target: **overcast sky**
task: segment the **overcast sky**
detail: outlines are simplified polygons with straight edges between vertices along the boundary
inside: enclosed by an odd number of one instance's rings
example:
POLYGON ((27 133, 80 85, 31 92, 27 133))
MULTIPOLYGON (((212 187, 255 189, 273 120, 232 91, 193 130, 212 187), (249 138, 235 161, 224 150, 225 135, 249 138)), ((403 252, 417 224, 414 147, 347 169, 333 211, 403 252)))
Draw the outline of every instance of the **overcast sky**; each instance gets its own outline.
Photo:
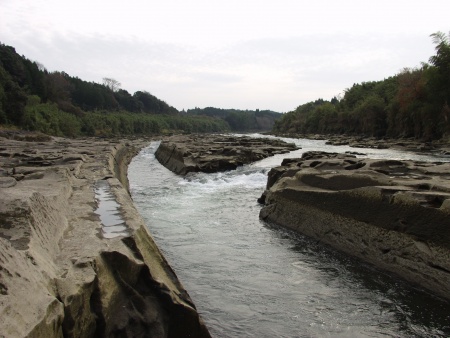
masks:
POLYGON ((0 0, 0 42, 15 47, 18 53, 42 64, 50 71, 62 71, 85 80, 101 83, 103 77, 111 77, 121 82, 122 88, 132 93, 144 89, 178 109, 210 106, 222 108, 253 109, 267 109, 283 112, 293 110, 299 105, 319 98, 330 99, 356 83, 383 79, 397 73, 404 67, 417 67, 434 53, 434 46, 429 35, 437 31, 450 32, 450 0, 371 0, 316 0, 312 1, 290 0, 228 0, 224 1, 204 0, 82 0, 72 1, 50 0, 0 0))

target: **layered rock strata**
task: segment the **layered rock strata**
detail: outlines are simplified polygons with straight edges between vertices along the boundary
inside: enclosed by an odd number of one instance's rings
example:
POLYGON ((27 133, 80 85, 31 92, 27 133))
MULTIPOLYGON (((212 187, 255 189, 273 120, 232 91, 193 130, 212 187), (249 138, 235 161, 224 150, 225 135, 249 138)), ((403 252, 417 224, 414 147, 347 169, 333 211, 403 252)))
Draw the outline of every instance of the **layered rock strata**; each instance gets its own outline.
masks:
POLYGON ((260 160, 276 154, 285 153, 298 149, 294 144, 288 143, 275 139, 242 137, 218 135, 177 135, 162 141, 155 154, 159 162, 170 170, 181 175, 185 175, 190 172, 204 172, 209 173, 229 170, 233 170, 240 166, 260 160))
POLYGON ((300 159, 286 159, 280 167, 273 168, 269 173, 267 189, 259 201, 265 204, 260 213, 262 219, 284 226, 321 241, 339 250, 375 265, 382 269, 392 272, 445 298, 450 299, 450 163, 430 163, 410 161, 359 159, 351 155, 309 152, 300 159))
POLYGON ((29 139, 18 141, 0 138, 0 337, 210 337, 189 296, 157 247, 131 200, 126 177, 127 165, 139 149, 148 143, 144 141, 111 142, 104 140, 77 140, 57 139, 33 141, 29 139), (118 206, 112 214, 121 218, 121 231, 105 231, 96 190, 99 181, 108 191, 108 199, 118 206))

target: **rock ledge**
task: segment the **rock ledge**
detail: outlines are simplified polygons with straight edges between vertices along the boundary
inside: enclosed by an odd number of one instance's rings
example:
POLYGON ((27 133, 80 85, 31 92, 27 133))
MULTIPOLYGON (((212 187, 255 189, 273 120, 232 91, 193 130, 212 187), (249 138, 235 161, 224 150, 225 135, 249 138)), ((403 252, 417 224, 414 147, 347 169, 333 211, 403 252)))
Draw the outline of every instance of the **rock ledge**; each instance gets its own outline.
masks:
POLYGON ((56 139, 35 141, 0 139, 0 337, 180 337, 210 337, 190 298, 154 242, 144 222, 133 205, 128 190, 127 165, 140 148, 149 143, 142 140, 116 142, 96 139, 82 140, 56 139), (95 188, 98 181, 108 182, 110 196, 119 206, 117 210, 127 231, 105 237, 100 218, 95 212, 97 206, 95 188))
POLYGON ((450 163, 432 163, 404 161, 361 159, 345 154, 308 152, 300 159, 286 159, 280 167, 273 168, 269 173, 267 189, 259 201, 265 204, 260 213, 262 219, 290 228, 298 232, 319 240, 335 248, 396 274, 445 298, 450 299, 450 163))
POLYGON ((229 170, 233 170, 240 166, 260 160, 276 154, 286 153, 299 148, 293 144, 287 143, 276 139, 243 137, 223 135, 210 135, 176 135, 166 140, 162 141, 155 154, 155 156, 161 164, 177 174, 184 175, 190 172, 204 172, 209 173, 229 170))

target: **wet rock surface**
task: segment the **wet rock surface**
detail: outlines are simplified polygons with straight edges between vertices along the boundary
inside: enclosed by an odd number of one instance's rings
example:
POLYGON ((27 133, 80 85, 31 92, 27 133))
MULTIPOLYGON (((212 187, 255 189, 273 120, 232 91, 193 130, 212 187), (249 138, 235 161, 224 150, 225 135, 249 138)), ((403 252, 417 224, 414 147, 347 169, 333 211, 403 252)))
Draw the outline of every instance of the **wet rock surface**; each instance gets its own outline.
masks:
POLYGON ((432 163, 424 162, 363 159, 347 154, 308 152, 298 159, 285 159, 281 166, 274 168, 269 172, 267 189, 258 201, 265 204, 260 213, 261 218, 293 229, 298 232, 317 239, 351 255, 358 257, 383 269, 390 271, 443 297, 450 299, 450 163, 432 163))
POLYGON ((185 175, 190 172, 204 172, 209 173, 229 170, 233 170, 240 166, 247 164, 278 154, 285 153, 298 149, 295 145, 274 139, 242 137, 223 135, 176 135, 165 140, 161 143, 155 154, 158 161, 172 171, 181 175, 185 175))
POLYGON ((128 191, 127 165, 138 150, 150 142, 143 140, 119 140, 85 139, 73 140, 20 134, 15 131, 10 138, 0 137, 0 336, 5 337, 153 337, 210 337, 189 296, 158 249, 142 219, 134 207, 128 191), (102 224, 97 187, 100 182, 105 182, 107 189, 107 201, 114 201, 113 217, 120 217, 121 231, 113 232, 110 224, 102 224))

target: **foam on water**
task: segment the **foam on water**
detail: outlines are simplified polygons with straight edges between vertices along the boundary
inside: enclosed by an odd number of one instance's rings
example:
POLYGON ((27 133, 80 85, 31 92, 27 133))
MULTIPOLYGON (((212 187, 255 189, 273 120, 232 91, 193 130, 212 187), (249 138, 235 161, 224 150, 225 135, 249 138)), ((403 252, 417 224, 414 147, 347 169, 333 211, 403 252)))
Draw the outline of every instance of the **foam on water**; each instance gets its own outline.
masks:
POLYGON ((179 184, 182 186, 188 187, 188 186, 199 189, 216 191, 217 190, 234 188, 238 187, 251 189, 264 187, 266 183, 267 177, 266 171, 262 169, 257 169, 249 170, 249 168, 241 167, 235 171, 231 171, 213 174, 197 173, 188 175, 185 180, 180 181, 179 184))

